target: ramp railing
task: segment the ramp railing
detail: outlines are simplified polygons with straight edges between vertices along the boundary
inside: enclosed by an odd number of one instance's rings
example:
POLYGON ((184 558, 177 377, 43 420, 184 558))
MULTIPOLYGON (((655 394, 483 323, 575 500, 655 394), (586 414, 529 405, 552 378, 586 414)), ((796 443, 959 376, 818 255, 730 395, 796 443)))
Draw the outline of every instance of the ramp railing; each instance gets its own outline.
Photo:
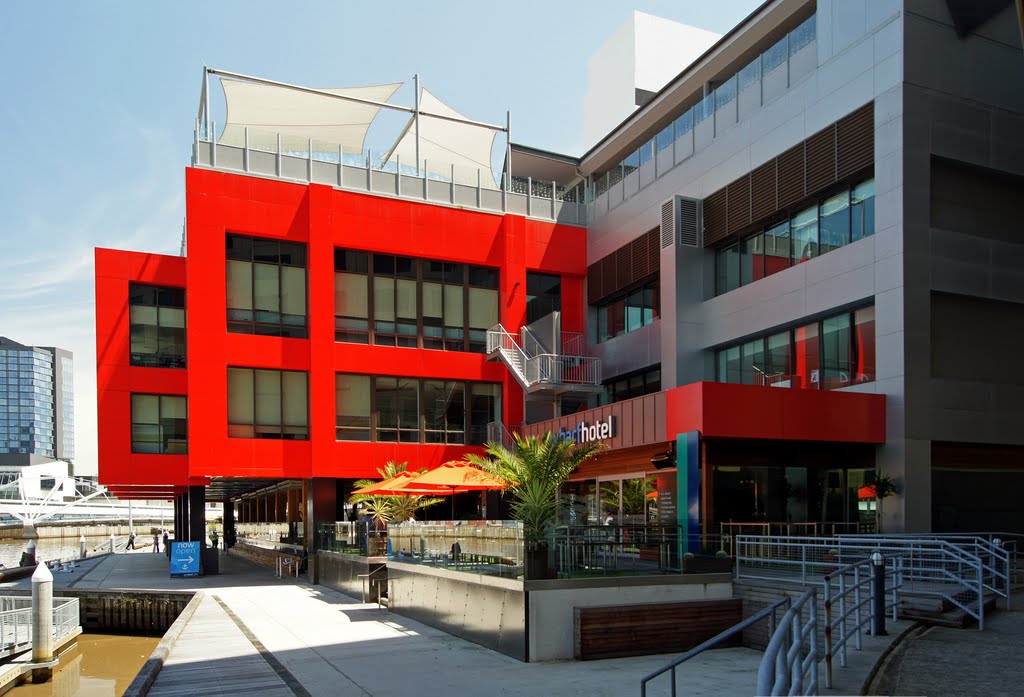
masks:
POLYGON ((804 593, 792 604, 771 636, 758 670, 757 695, 816 695, 818 688, 818 658, 817 636, 818 632, 817 603, 817 588, 811 588, 804 593), (803 617, 803 609, 806 605, 809 609, 807 621, 803 617))
POLYGON ((902 557, 900 579, 902 594, 937 598, 959 608, 979 622, 979 629, 984 629, 984 594, 986 589, 984 565, 978 554, 942 539, 855 537, 819 538, 736 536, 736 577, 743 578, 821 585, 825 575, 849 564, 866 560, 876 550, 886 557, 902 557))

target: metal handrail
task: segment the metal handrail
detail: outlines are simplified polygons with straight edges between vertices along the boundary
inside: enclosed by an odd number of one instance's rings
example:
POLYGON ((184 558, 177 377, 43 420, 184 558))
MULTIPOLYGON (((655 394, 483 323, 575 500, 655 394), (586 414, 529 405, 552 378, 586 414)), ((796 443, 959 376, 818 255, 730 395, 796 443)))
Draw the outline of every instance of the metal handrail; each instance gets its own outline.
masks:
POLYGON ((521 335, 518 339, 504 328, 500 323, 487 330, 486 338, 486 349, 488 354, 498 352, 506 364, 523 386, 527 388, 540 383, 548 384, 601 385, 601 363, 598 357, 535 352, 547 350, 528 327, 523 327, 521 335), (528 340, 535 346, 535 351, 526 349, 528 340))
POLYGON ((773 632, 758 670, 757 695, 801 694, 812 695, 817 694, 818 681, 817 670, 817 588, 811 588, 789 607, 777 629, 773 632), (808 622, 802 623, 802 608, 810 602, 808 622), (809 674, 810 678, 806 691, 803 691, 804 677, 809 674), (805 653, 803 646, 805 640, 809 640, 809 648, 805 653))
POLYGON ((696 647, 684 653, 665 666, 653 672, 642 678, 640 691, 641 697, 646 697, 647 691, 647 684, 652 680, 671 670, 671 695, 675 697, 677 690, 676 668, 686 661, 707 650, 716 646, 725 640, 741 632, 766 618, 770 620, 770 635, 774 635, 776 631, 776 613, 777 609, 784 606, 790 608, 792 601, 790 597, 784 597, 765 608, 756 614, 727 629, 696 647))
POLYGON ((903 556, 901 579, 906 593, 938 597, 958 607, 978 621, 980 630, 984 630, 984 568, 980 556, 956 545, 939 539, 907 538, 851 538, 766 537, 741 535, 736 537, 736 578, 761 578, 778 581, 779 574, 797 574, 801 584, 821 584, 824 573, 832 571, 831 567, 864 560, 875 550, 887 556, 903 556), (757 567, 764 575, 754 573, 755 569, 744 569, 745 563, 757 567), (949 592, 944 583, 957 590, 949 592), (914 582, 914 587, 910 589, 907 582, 914 582))
MULTIPOLYGON (((366 574, 360 574, 357 576, 361 581, 361 586, 362 602, 366 604, 367 585, 374 575, 381 571, 386 571, 387 567, 383 565, 366 574)), ((380 586, 378 582, 376 589, 377 592, 376 599, 378 605, 378 609, 382 609, 381 599, 380 586)))

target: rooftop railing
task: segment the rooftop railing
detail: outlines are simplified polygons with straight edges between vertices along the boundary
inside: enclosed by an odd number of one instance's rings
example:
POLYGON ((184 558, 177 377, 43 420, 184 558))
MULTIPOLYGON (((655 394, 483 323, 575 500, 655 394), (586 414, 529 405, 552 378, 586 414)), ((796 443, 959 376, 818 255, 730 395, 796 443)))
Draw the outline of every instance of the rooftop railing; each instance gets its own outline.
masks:
MULTIPOLYGON (((579 226, 586 225, 586 210, 583 204, 583 182, 571 187, 555 182, 516 176, 504 177, 498 183, 489 169, 470 169, 447 164, 440 167, 428 161, 418 170, 415 163, 405 164, 398 157, 386 160, 375 151, 349 152, 337 144, 245 128, 242 146, 219 143, 202 129, 197 119, 194 132, 193 166, 265 176, 292 181, 323 184, 341 189, 499 213, 508 213, 579 226), (258 147, 256 143, 277 143, 274 148, 258 147)), ((211 133, 216 133, 216 124, 212 125, 211 133)))

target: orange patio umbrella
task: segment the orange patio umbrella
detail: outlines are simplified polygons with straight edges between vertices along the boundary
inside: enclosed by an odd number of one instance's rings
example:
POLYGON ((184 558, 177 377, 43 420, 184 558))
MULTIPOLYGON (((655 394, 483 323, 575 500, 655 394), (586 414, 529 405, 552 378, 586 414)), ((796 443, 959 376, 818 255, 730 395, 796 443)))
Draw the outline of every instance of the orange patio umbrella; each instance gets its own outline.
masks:
MULTIPOLYGON (((448 493, 453 494, 476 490, 494 490, 506 488, 509 484, 506 480, 484 471, 464 461, 450 461, 409 481, 408 485, 412 488, 437 488, 433 493, 448 493)), ((452 514, 454 518, 454 497, 452 503, 452 514)))
POLYGON ((378 482, 373 483, 352 492, 353 495, 373 495, 391 492, 392 491, 389 487, 403 483, 415 478, 416 474, 408 472, 402 472, 391 478, 378 482))

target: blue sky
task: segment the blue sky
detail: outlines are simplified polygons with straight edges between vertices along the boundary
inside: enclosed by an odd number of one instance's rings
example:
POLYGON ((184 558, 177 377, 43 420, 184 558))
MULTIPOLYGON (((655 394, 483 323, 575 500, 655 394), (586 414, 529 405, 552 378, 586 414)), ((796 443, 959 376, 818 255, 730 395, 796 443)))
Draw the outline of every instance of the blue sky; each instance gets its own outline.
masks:
POLYGON ((334 87, 402 81, 419 72, 426 87, 470 118, 501 124, 511 109, 515 142, 579 155, 587 57, 636 9, 724 34, 761 3, 755 0, 671 0, 575 2, 524 0, 511 3, 435 0, 431 2, 25 2, 0 4, 0 64, 5 67, 0 115, 4 162, 0 170, 0 240, 0 333, 22 343, 62 346, 76 353, 76 458, 82 471, 95 471, 95 344, 93 302, 93 247, 101 246, 176 254, 184 216, 183 169, 188 163, 203 65, 311 86, 334 87))

